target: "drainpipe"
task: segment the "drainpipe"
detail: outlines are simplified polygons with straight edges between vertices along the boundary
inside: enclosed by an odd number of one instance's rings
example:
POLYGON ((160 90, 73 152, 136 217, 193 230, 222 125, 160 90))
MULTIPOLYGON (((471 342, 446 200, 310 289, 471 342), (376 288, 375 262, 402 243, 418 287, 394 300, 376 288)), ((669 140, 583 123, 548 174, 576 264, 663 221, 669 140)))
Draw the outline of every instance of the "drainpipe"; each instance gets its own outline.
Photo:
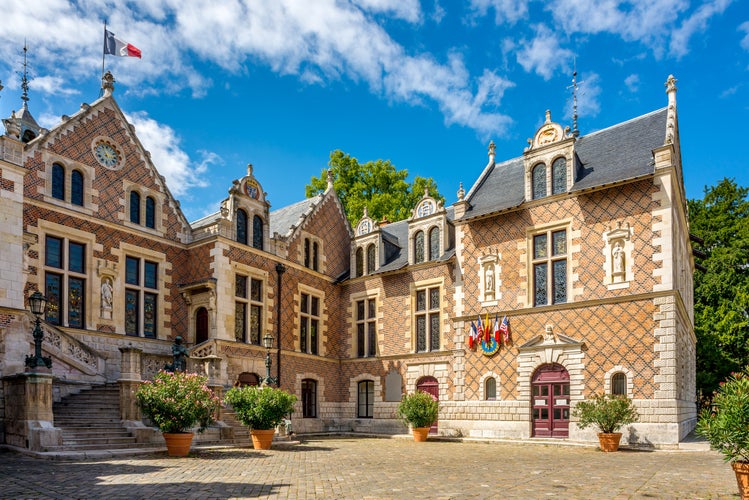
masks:
POLYGON ((277 386, 281 388, 281 381, 280 377, 281 371, 281 313, 282 289, 282 274, 286 271, 286 267, 281 262, 277 263, 275 268, 277 273, 276 315, 277 343, 277 386))

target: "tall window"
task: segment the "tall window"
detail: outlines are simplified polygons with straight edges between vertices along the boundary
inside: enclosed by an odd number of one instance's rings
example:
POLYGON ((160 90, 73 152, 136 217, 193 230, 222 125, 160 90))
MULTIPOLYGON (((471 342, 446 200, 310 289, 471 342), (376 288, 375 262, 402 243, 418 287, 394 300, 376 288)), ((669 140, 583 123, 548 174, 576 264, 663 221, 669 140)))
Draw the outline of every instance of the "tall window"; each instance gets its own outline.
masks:
POLYGON ((566 192, 567 188, 567 171, 565 158, 557 158, 552 165, 552 194, 558 194, 566 192))
POLYGON ((440 232, 438 227, 434 227, 429 230, 428 236, 429 248, 429 255, 428 260, 434 260, 440 257, 440 232))
POLYGON ((257 345, 261 344, 262 307, 263 309, 262 294, 263 284, 261 280, 243 275, 235 275, 235 340, 238 342, 244 342, 257 345))
POLYGON ((316 271, 320 270, 319 269, 318 265, 319 257, 319 243, 315 240, 312 245, 312 269, 316 271))
POLYGON ((264 237, 263 230, 263 221, 261 217, 257 215, 253 215, 253 236, 252 247, 263 251, 263 241, 264 237))
POLYGON ((46 236, 45 241, 45 294, 48 300, 45 319, 49 323, 63 326, 63 318, 67 318, 67 326, 74 328, 85 328, 85 311, 84 306, 86 294, 85 286, 86 278, 85 245, 61 238, 46 236), (65 250, 67 244, 67 256, 65 250))
POLYGON ((496 379, 492 377, 488 377, 485 381, 485 400, 496 400, 496 379))
POLYGON ((358 382, 358 387, 357 418, 373 418, 374 396, 374 382, 370 380, 366 380, 358 382))
POLYGON ((308 268, 310 267, 311 250, 310 247, 310 239, 308 238, 304 238, 304 243, 303 254, 304 266, 308 268))
POLYGON ((320 310, 319 312, 320 298, 306 293, 301 293, 300 316, 300 348, 301 352, 318 355, 318 331, 320 319, 320 310))
POLYGON ((51 192, 53 198, 64 200, 65 194, 65 171, 62 165, 54 163, 52 167, 52 188, 51 192))
POLYGON ((424 262, 425 258, 425 248, 424 235, 423 231, 418 231, 414 237, 414 262, 419 263, 424 262))
POLYGON ((317 382, 312 379, 303 379, 301 388, 302 400, 303 418, 316 418, 317 416, 316 410, 317 388, 317 382))
POLYGON ((562 303, 567 302, 567 232, 564 228, 560 230, 549 231, 533 236, 533 282, 534 306, 562 303))
POLYGON ((126 285, 125 294, 125 334, 133 336, 142 336, 150 338, 156 338, 157 332, 158 284, 158 264, 141 258, 126 256, 125 281, 126 285))
POLYGON ((370 244, 367 248, 367 274, 370 274, 376 271, 376 252, 374 244, 370 244))
POLYGON ((140 209, 141 198, 139 193, 135 191, 131 191, 130 196, 130 223, 141 224, 140 209))
POLYGON ((357 340, 357 357, 365 357, 376 356, 376 302, 374 298, 356 301, 356 318, 357 340))
POLYGON ((155 229, 155 199, 149 195, 146 199, 145 212, 145 227, 155 229))
POLYGON ((532 191, 533 199, 537 199, 545 197, 547 195, 546 184, 546 166, 542 163, 533 167, 532 174, 532 191))
POLYGON ((364 269, 363 252, 364 254, 363 248, 359 247, 356 251, 356 277, 364 276, 364 269))
POLYGON ((440 349, 440 291, 439 287, 421 289, 416 291, 416 308, 415 312, 416 334, 416 352, 437 351, 440 349))
POLYGON ((82 206, 84 205, 83 197, 83 193, 84 189, 83 182, 84 181, 83 174, 78 170, 73 170, 71 174, 71 203, 75 205, 82 206))
POLYGON ((627 395, 627 378, 625 374, 621 372, 617 372, 611 376, 611 393, 615 395, 627 395))
POLYGON ((243 209, 238 209, 236 213, 236 241, 243 244, 248 244, 248 223, 247 214, 243 209))

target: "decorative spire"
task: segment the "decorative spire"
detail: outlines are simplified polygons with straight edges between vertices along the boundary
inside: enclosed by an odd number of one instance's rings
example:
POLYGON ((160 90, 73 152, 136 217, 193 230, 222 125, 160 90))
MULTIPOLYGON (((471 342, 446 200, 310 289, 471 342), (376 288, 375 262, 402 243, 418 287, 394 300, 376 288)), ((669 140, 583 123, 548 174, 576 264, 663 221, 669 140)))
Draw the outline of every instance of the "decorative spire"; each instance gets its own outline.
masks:
POLYGON ((545 123, 551 123, 551 114, 549 109, 548 108, 545 112, 545 123))
POLYGON ((24 102, 23 107, 27 109, 27 102, 29 101, 28 92, 29 88, 28 83, 28 76, 27 53, 27 45, 25 40, 23 50, 24 56, 23 63, 22 84, 21 82, 22 92, 22 96, 21 98, 24 102))
POLYGON ((668 97, 667 126, 665 140, 665 144, 673 144, 675 139, 676 117, 676 94, 677 90, 676 83, 677 81, 673 75, 669 75, 665 84, 666 90, 668 97))
MULTIPOLYGON (((464 191, 462 180, 459 185, 459 189, 457 192, 457 196, 459 201, 463 201, 465 196, 465 189, 464 191)), ((493 142, 490 144, 493 145, 493 142)))
POLYGON ((328 168, 326 176, 327 184, 326 192, 328 190, 332 190, 333 188, 334 183, 333 172, 332 168, 328 168))
POLYGON ((493 162, 495 158, 495 154, 496 148, 495 143, 491 140, 488 147, 488 155, 491 163, 492 162, 493 162))
POLYGON ((250 163, 248 163, 247 166, 247 175, 248 177, 252 177, 253 175, 253 165, 250 163))
POLYGON ((573 137, 579 137, 578 122, 578 112, 577 93, 578 87, 576 65, 575 61, 575 68, 573 72, 572 84, 573 94, 573 122, 572 133, 573 137))

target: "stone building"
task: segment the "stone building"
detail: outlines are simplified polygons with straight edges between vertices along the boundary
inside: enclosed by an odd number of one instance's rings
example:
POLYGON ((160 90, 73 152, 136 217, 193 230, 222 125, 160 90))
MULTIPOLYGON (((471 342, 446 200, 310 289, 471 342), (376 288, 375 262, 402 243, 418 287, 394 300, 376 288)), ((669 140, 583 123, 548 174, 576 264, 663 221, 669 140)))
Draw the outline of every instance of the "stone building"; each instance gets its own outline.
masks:
MULTIPOLYGON (((489 144, 489 162, 466 193, 461 184, 455 203, 445 207, 425 193, 407 220, 391 223, 374 221, 367 213, 352 230, 330 180, 325 193, 274 211, 252 166, 231 187, 216 213, 190 223, 114 99, 114 78, 106 74, 101 97, 46 131, 35 122, 26 104, 4 121, 5 135, 0 137, 0 369, 3 379, 1 443, 39 449, 59 441, 50 407, 31 415, 19 406, 17 395, 44 387, 53 401, 96 385, 118 382, 123 392, 152 375, 168 361, 173 338, 180 335, 190 348, 189 368, 206 373, 216 389, 262 381, 268 351, 280 385, 300 398, 292 420, 296 432, 404 432, 394 412, 402 393, 422 389, 441 400, 440 418, 432 431, 443 435, 501 438, 595 439, 592 431, 579 431, 569 413, 576 402, 600 392, 626 394, 635 401, 642 419, 624 431, 628 442, 658 446, 674 445, 695 426, 695 343, 692 300, 692 262, 679 142, 675 79, 667 80, 667 107, 584 136, 547 118, 518 157, 497 163, 493 144, 489 144), (44 353, 52 358, 51 374, 24 366, 24 357, 33 350, 33 318, 25 299, 37 289, 49 300, 43 319, 44 353), (269 352, 262 343, 268 335, 275 341, 269 352)), ((122 409, 123 422, 137 428, 138 410, 122 409)))

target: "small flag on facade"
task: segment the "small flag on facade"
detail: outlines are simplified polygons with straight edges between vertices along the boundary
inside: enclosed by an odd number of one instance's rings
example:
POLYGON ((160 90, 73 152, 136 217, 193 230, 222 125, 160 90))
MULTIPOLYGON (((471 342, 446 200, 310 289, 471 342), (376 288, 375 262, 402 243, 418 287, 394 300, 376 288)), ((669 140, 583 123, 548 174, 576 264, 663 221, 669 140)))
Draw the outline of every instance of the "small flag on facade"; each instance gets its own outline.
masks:
POLYGON ((131 44, 119 39, 111 32, 105 29, 104 53, 107 54, 123 57, 136 57, 141 58, 141 51, 131 44))
POLYGON ((471 324, 471 328, 468 335, 468 344, 469 348, 473 349, 476 337, 478 336, 476 326, 472 320, 471 324))
POLYGON ((491 324, 488 318, 488 314, 487 312, 485 320, 484 333, 484 341, 487 345, 490 343, 491 335, 491 324))
POLYGON ((510 340, 509 321, 506 315, 505 315, 499 328, 499 329, 503 334, 504 338, 504 342, 507 344, 510 340))
POLYGON ((494 336, 495 340, 499 343, 501 342, 500 327, 500 323, 498 319, 498 315, 495 315, 494 326, 494 336))

